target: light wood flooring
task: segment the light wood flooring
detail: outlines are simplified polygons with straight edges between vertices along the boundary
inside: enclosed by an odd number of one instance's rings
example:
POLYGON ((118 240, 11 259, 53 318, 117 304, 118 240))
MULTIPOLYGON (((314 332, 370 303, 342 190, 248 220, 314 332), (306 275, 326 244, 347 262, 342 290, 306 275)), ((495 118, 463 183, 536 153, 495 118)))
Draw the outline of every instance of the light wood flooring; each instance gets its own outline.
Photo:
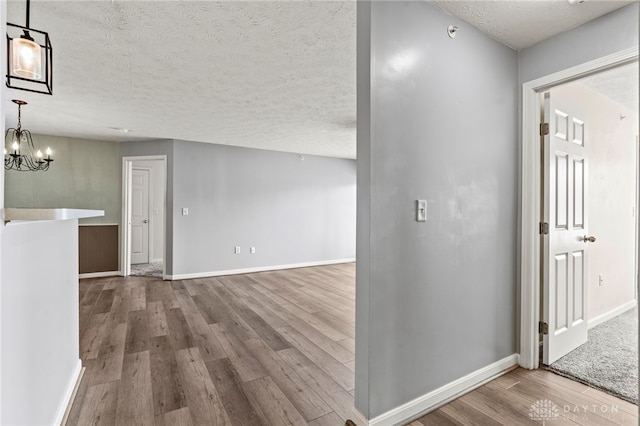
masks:
MULTIPOLYGON (((352 416, 354 379, 355 264, 345 264, 292 270, 171 282, 139 277, 81 280, 80 285, 80 351, 86 370, 68 419, 67 425, 155 425, 159 426, 220 425, 290 425, 341 426, 352 416)), ((638 425, 638 407, 547 371, 517 369, 413 422, 411 426, 507 425, 512 426, 537 424, 558 425, 638 425), (529 418, 533 405, 546 399, 554 404, 557 411, 541 411, 536 423, 529 418)))
POLYGON ((354 378, 355 264, 338 265, 212 278, 168 282, 146 277, 136 277, 82 280, 80 284, 80 352, 86 369, 68 418, 68 425, 258 425, 343 425, 352 414, 354 378))
POLYGON ((549 426, 579 425, 590 426, 638 426, 638 406, 542 369, 528 370, 519 368, 490 382, 413 422, 408 426, 432 426, 503 425, 514 426, 538 424, 545 424, 549 426))

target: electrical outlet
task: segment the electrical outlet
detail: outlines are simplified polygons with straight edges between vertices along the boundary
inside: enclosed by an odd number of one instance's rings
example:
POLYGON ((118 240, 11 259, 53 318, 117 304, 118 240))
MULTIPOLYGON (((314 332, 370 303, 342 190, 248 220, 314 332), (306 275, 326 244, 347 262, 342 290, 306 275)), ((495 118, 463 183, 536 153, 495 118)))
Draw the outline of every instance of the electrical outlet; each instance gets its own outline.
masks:
POLYGON ((241 249, 240 246, 235 246, 234 252, 235 254, 239 254, 241 253, 241 249))
POLYGON ((256 248, 254 247, 250 247, 250 252, 251 254, 255 254, 256 252, 256 248))
POLYGON ((189 215, 189 211, 188 208, 182 208, 182 215, 186 216, 189 215))
POLYGON ((602 286, 604 282, 604 274, 599 274, 598 279, 599 277, 599 286, 602 286))

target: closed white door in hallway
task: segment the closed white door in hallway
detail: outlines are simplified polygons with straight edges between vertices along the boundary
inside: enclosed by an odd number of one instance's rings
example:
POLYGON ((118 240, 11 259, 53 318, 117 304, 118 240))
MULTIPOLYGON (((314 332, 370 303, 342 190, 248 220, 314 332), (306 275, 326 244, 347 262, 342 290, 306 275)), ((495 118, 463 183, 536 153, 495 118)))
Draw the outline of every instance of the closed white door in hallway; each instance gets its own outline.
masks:
POLYGON ((131 264, 149 263, 149 170, 145 169, 136 169, 134 168, 132 172, 131 209, 131 264))

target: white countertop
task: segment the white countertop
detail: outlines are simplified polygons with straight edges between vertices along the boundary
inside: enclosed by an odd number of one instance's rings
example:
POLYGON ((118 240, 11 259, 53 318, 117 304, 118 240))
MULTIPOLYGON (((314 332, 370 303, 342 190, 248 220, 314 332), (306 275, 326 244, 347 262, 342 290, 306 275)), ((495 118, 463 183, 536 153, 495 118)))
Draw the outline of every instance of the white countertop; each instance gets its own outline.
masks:
POLYGON ((47 209, 43 208, 5 208, 3 211, 3 219, 5 222, 12 221, 34 221, 57 220, 66 220, 104 216, 104 210, 91 210, 81 209, 59 208, 51 208, 47 209))

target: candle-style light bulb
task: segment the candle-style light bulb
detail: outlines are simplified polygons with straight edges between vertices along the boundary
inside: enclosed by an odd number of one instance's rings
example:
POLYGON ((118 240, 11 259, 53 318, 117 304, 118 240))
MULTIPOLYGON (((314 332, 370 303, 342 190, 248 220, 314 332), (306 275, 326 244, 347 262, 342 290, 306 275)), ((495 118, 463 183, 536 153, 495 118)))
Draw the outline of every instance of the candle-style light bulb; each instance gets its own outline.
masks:
POLYGON ((18 151, 19 149, 19 145, 17 141, 14 141, 12 145, 12 149, 15 151, 18 151))
POLYGON ((40 159, 43 157, 43 154, 41 150, 38 150, 36 154, 37 158, 40 159))
POLYGON ((7 153, 7 151, 5 147, 4 149, 4 155, 8 154, 7 153))
POLYGON ((52 151, 50 147, 47 147, 46 152, 46 153, 49 157, 52 153, 52 151))

